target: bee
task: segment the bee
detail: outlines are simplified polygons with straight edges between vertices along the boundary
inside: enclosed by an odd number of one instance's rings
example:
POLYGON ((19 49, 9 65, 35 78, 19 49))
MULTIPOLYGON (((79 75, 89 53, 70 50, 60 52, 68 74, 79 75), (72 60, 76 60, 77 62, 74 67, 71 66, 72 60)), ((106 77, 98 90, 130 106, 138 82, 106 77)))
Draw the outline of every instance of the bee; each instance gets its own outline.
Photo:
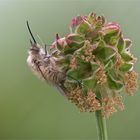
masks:
POLYGON ((36 41, 31 31, 28 21, 27 22, 27 26, 30 34, 33 41, 30 40, 31 46, 31 47, 28 52, 29 56, 28 54, 27 62, 29 66, 35 75, 39 76, 38 77, 55 86, 61 90, 63 89, 63 93, 64 91, 63 81, 64 82, 66 78, 66 70, 63 66, 59 64, 60 59, 62 59, 62 56, 58 56, 58 54, 56 58, 55 54, 58 53, 57 50, 56 50, 50 54, 49 53, 47 49, 45 44, 45 49, 43 49, 36 41))

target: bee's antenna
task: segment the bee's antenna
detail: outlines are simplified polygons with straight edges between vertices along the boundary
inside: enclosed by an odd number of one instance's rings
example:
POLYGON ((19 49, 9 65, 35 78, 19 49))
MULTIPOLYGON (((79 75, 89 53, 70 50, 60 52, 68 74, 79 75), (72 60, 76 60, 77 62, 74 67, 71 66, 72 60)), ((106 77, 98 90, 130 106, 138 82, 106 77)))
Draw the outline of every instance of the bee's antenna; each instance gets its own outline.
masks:
POLYGON ((30 34, 35 44, 37 44, 37 43, 31 31, 28 21, 26 21, 27 27, 30 34))
POLYGON ((48 54, 47 49, 47 45, 45 43, 45 55, 47 55, 48 54))
POLYGON ((40 65, 39 67, 38 62, 37 64, 35 60, 35 65, 36 63, 37 67, 45 81, 46 81, 46 76, 45 78, 44 74, 40 68, 40 65))

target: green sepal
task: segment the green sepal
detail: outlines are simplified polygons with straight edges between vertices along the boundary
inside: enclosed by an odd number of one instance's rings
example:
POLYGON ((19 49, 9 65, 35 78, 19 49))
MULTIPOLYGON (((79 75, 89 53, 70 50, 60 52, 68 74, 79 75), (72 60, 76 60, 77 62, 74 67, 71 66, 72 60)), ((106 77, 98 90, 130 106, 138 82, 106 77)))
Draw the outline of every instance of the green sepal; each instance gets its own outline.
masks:
POLYGON ((92 12, 93 13, 91 13, 87 16, 87 20, 90 24, 94 24, 96 19, 96 14, 92 12))
POLYGON ((84 35, 90 30, 90 26, 88 22, 84 20, 83 21, 76 29, 76 33, 83 35, 84 35))
POLYGON ((83 37, 79 36, 81 35, 75 34, 72 34, 68 35, 65 39, 65 40, 67 44, 64 48, 63 53, 64 51, 65 56, 67 54, 73 54, 74 52, 75 51, 84 46, 84 42, 85 44, 83 37))
POLYGON ((118 31, 112 31, 112 32, 105 35, 104 34, 104 38, 103 36, 105 42, 110 45, 115 46, 117 43, 119 38, 118 31))
POLYGON ((94 77, 90 77, 88 78, 83 80, 83 87, 84 85, 86 89, 94 90, 96 88, 97 82, 95 78, 94 77))
POLYGON ((91 65, 93 73, 94 72, 96 72, 96 70, 100 67, 97 63, 93 63, 92 61, 91 65))
POLYGON ((105 22, 105 17, 103 16, 97 16, 96 19, 95 28, 99 28, 103 26, 105 22))
POLYGON ((123 38, 121 36, 120 38, 117 45, 118 51, 120 53, 124 50, 125 46, 125 42, 123 38))
POLYGON ((65 46, 64 50, 63 50, 65 55, 69 54, 73 54, 75 51, 84 46, 84 42, 80 43, 72 42, 70 45, 69 47, 69 45, 65 46))
MULTIPOLYGON (((67 41, 67 40, 73 42, 79 42, 79 43, 84 41, 84 38, 78 34, 71 34, 66 37, 66 43, 67 41)), ((68 42, 68 43, 69 43, 70 42, 68 42)))
MULTIPOLYGON (((71 75, 69 76, 72 77, 78 80, 81 80, 89 77, 90 76, 91 76, 92 71, 90 63, 79 61, 81 62, 78 62, 77 66, 78 65, 77 69, 72 69, 68 70, 67 75, 71 75)), ((73 80, 70 78, 69 78, 69 79, 73 80)))
POLYGON ((133 65, 133 64, 128 63, 124 63, 120 66, 119 70, 123 72, 127 72, 132 69, 133 65))
POLYGON ((91 42, 91 44, 93 44, 100 40, 100 34, 99 33, 100 29, 93 29, 89 30, 85 35, 85 38, 91 42))
POLYGON ((117 43, 120 35, 120 26, 116 23, 112 22, 108 22, 110 23, 105 24, 102 29, 101 33, 103 34, 104 41, 108 44, 114 46, 116 46, 117 43))
POLYGON ((132 61, 133 59, 132 55, 130 55, 130 54, 126 52, 122 52, 121 55, 122 59, 126 62, 132 61))
POLYGON ((69 65, 70 63, 70 61, 72 57, 72 55, 68 55, 70 54, 66 55, 65 56, 65 57, 59 60, 58 63, 62 65, 69 65))
POLYGON ((93 52, 94 55, 103 61, 105 61, 109 59, 115 55, 115 53, 114 49, 110 47, 106 47, 104 41, 100 41, 99 45, 98 46, 93 52))
POLYGON ((119 81, 115 80, 109 73, 108 75, 108 85, 110 89, 115 90, 121 90, 123 86, 123 84, 119 81))

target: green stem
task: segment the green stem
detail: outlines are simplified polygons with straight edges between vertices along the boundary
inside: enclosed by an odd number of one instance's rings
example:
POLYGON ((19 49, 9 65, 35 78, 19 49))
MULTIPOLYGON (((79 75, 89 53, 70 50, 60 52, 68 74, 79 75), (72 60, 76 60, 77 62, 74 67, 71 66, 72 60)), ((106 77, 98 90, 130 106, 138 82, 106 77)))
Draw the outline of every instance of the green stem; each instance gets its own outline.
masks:
POLYGON ((98 138, 100 140, 108 140, 107 135, 106 121, 104 117, 103 118, 102 113, 100 109, 99 111, 97 111, 95 112, 97 124, 98 138))

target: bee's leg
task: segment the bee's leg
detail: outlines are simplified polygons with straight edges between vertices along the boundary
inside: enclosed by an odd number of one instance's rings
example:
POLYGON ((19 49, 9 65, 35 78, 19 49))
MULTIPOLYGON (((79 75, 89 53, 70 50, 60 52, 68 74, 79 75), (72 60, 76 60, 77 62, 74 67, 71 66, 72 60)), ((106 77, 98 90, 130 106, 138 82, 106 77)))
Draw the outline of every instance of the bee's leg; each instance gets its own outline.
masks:
POLYGON ((39 62, 38 62, 35 60, 34 62, 41 74, 45 81, 47 81, 45 76, 40 68, 39 62))

